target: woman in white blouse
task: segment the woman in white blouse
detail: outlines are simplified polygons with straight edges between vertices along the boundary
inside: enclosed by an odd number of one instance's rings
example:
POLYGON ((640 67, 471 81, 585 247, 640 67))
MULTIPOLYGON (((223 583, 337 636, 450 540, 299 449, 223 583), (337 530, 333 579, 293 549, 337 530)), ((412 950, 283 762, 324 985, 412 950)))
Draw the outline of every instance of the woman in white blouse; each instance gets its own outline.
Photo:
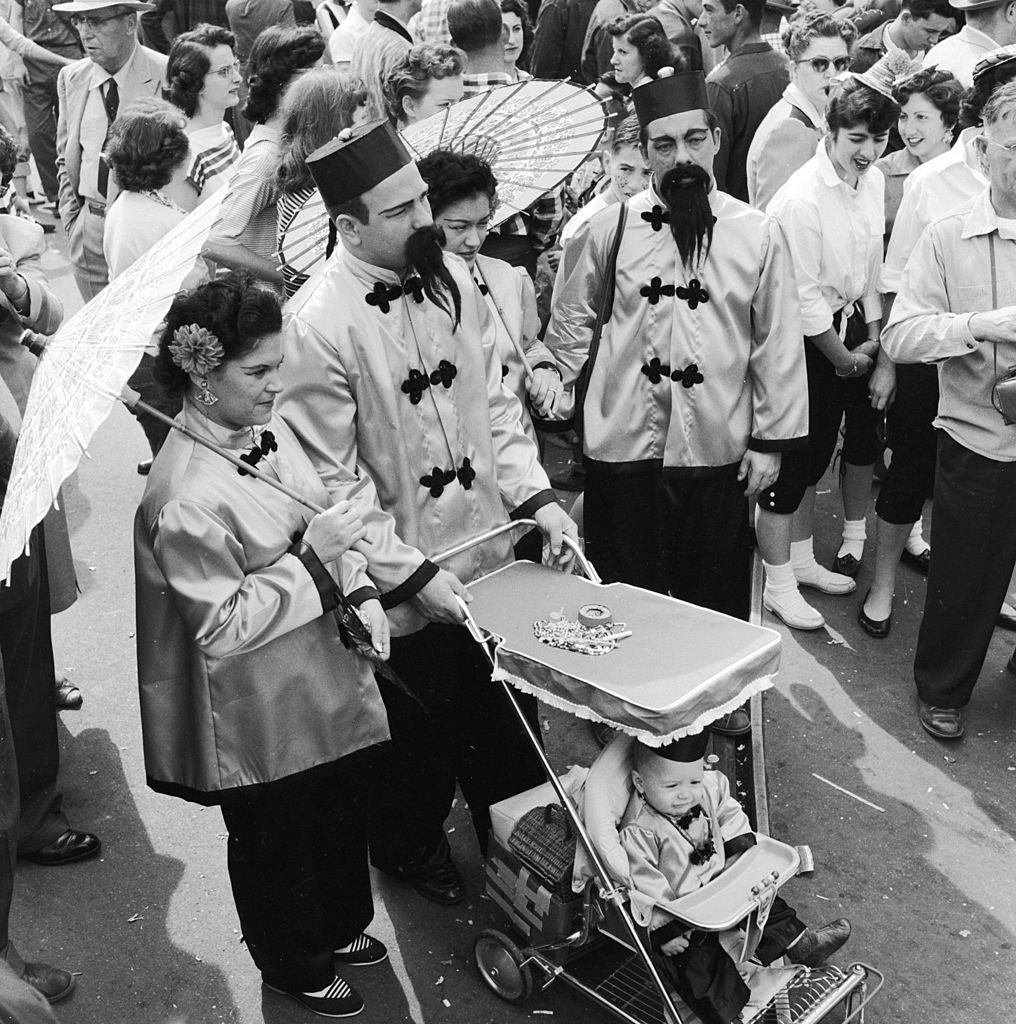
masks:
POLYGON ((900 108, 889 96, 852 77, 833 91, 826 113, 828 133, 812 159, 794 173, 768 204, 768 212, 785 231, 795 266, 800 294, 809 390, 809 436, 806 450, 785 454, 777 483, 759 496, 757 530, 767 574, 764 606, 793 628, 816 629, 825 624, 822 615, 801 597, 799 585, 831 594, 846 594, 856 589, 852 573, 830 572, 815 561, 812 536, 816 486, 829 466, 837 444, 841 419, 846 415, 846 439, 843 447, 845 536, 836 564, 845 568, 844 553, 851 554, 860 531, 856 561, 863 547, 865 514, 878 447, 867 381, 880 345, 881 303, 877 288, 884 224, 884 179, 874 165, 883 152, 900 108))
POLYGON ((191 156, 187 178, 201 197, 209 195, 226 184, 241 154, 231 128, 225 120, 226 112, 239 103, 240 69, 235 54, 235 36, 223 27, 207 24, 175 37, 169 54, 163 96, 182 110, 187 118, 186 130, 190 140, 191 156))

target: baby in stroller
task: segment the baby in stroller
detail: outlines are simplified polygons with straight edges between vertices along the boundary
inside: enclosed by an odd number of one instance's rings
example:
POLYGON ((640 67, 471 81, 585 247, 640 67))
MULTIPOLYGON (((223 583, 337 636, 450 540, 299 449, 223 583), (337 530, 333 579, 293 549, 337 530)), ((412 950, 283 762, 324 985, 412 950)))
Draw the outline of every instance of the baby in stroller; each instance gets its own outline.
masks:
MULTIPOLYGON (((628 858, 631 884, 636 891, 656 903, 667 903, 698 889, 721 872, 757 841, 743 809, 729 793, 729 784, 721 771, 705 771, 704 758, 709 735, 707 730, 657 749, 636 742, 633 748, 632 795, 622 820, 619 838, 628 858)), ((650 926, 651 948, 662 955, 658 961, 679 994, 706 1024, 731 1024, 749 1000, 749 990, 716 933, 691 930, 687 924, 655 908, 650 926)), ((785 901, 776 895, 755 956, 765 966, 784 955, 795 964, 818 967, 848 940, 850 923, 842 917, 820 928, 807 927, 785 901)))

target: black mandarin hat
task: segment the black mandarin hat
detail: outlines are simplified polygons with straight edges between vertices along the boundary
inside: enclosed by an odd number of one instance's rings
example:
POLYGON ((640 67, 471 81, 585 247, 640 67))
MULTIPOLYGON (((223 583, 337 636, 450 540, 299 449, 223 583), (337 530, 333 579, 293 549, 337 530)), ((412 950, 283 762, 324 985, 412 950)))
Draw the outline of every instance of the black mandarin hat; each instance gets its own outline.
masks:
POLYGON ((307 157, 307 166, 328 210, 361 196, 411 162, 411 158, 399 136, 387 121, 377 121, 352 129, 345 129, 334 139, 320 147, 307 157))
POLYGON ((683 737, 659 748, 650 748, 658 755, 668 760, 677 762, 690 763, 701 759, 705 756, 711 734, 711 730, 707 726, 701 732, 683 737))
POLYGON ((705 77, 701 71, 674 72, 669 68, 662 68, 657 78, 634 89, 632 94, 635 111, 641 127, 645 128, 653 121, 667 116, 692 110, 708 110, 710 105, 705 83, 705 77))

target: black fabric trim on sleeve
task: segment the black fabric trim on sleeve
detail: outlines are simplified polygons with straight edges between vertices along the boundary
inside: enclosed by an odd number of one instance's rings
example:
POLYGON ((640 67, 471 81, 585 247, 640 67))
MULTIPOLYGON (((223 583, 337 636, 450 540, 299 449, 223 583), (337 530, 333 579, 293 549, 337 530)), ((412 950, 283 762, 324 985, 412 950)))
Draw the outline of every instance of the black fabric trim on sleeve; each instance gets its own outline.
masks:
POLYGON ((519 505, 509 516, 513 520, 531 518, 537 510, 549 504, 557 502, 556 493, 550 488, 540 491, 519 505))
POLYGON ((348 601, 357 608, 365 602, 369 600, 380 600, 380 594, 375 588, 368 586, 363 586, 350 593, 347 597, 348 601))
POLYGON ((546 368, 551 370, 556 373, 559 379, 563 379, 560 369, 555 363, 547 360, 543 360, 532 365, 534 370, 542 368, 546 368))
POLYGON ((408 600, 421 590, 437 575, 439 568, 435 563, 425 559, 417 569, 402 583, 390 591, 382 595, 380 599, 383 608, 387 610, 408 600))
POLYGON ((574 417, 570 415, 567 419, 553 420, 546 420, 538 416, 535 412, 531 410, 531 418, 534 425, 539 432, 551 434, 560 434, 572 429, 574 421, 574 417))
POLYGON ((786 451, 795 451, 807 449, 809 442, 809 436, 797 437, 797 438, 777 440, 769 440, 750 437, 748 444, 749 450, 761 453, 780 453, 786 451))
POLYGON ((658 951, 664 944, 672 939, 682 936, 692 929, 685 921, 673 920, 650 932, 650 944, 653 951, 658 951))
POLYGON ((291 546, 289 552, 297 557, 305 567, 312 579, 318 592, 324 613, 332 611, 338 606, 337 585, 311 546, 301 539, 296 540, 291 546))
POLYGON ((745 851, 757 845, 757 839, 754 833, 749 832, 734 837, 724 842, 724 853, 727 858, 732 857, 745 851))

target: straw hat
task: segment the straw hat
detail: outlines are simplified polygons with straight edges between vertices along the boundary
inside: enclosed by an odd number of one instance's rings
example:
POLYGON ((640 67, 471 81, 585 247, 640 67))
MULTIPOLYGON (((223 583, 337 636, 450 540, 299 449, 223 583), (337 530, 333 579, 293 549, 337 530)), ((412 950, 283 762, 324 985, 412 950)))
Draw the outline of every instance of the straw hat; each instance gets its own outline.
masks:
POLYGON ((892 90, 896 81, 915 73, 921 69, 922 65, 920 61, 911 60, 903 50, 896 50, 886 54, 866 71, 853 76, 863 84, 892 100, 892 90))
POLYGON ((1016 45, 1006 45, 990 51, 977 61, 973 69, 972 75, 975 82, 988 72, 1003 66, 1011 64, 1016 60, 1016 45))
POLYGON ((144 2, 144 0, 71 0, 72 1, 53 5, 52 10, 66 15, 83 14, 89 14, 113 7, 121 7, 136 12, 154 11, 157 7, 152 3, 144 2))

